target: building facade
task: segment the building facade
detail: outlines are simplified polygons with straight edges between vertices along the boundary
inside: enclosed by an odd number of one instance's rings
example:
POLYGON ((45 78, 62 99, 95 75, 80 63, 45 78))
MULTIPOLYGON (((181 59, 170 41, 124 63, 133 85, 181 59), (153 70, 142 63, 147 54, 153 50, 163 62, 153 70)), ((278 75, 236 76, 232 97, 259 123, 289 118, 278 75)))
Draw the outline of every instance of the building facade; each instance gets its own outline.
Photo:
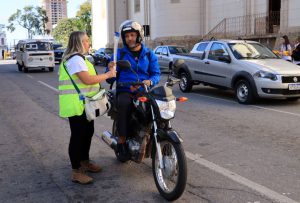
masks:
MULTIPOLYGON (((146 42, 149 46, 153 47, 162 42, 167 43, 186 45, 190 48, 194 44, 202 39, 219 38, 235 38, 252 39, 260 41, 272 47, 276 46, 276 40, 281 36, 285 34, 291 36, 292 40, 300 33, 300 0, 194 0, 99 0, 92 0, 93 8, 92 14, 93 16, 93 30, 101 32, 101 43, 96 43, 97 46, 111 46, 113 42, 113 33, 118 30, 120 23, 127 19, 132 19, 137 21, 144 25, 150 25, 150 37, 148 37, 146 42), (99 15, 103 21, 99 21, 99 15)), ((93 41, 97 41, 97 35, 93 35, 93 41)))
POLYGON ((48 15, 48 22, 46 25, 46 29, 51 33, 53 26, 55 26, 58 22, 58 21, 62 19, 67 18, 67 0, 42 0, 42 6, 46 11, 47 17, 48 15))
POLYGON ((0 24, 0 53, 1 53, 0 57, 2 60, 2 50, 5 50, 6 51, 8 47, 7 44, 7 40, 5 31, 3 29, 6 27, 2 24, 0 24))

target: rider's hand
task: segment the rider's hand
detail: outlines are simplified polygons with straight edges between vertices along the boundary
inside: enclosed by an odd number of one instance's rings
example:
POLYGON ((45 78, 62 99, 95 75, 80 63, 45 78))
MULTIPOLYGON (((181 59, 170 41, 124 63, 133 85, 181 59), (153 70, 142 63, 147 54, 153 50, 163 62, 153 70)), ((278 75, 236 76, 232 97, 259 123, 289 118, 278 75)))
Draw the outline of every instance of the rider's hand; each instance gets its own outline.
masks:
POLYGON ((144 80, 143 83, 147 85, 149 88, 151 86, 152 82, 151 80, 144 80))
POLYGON ((130 86, 131 93, 132 92, 133 92, 137 91, 140 86, 138 85, 136 85, 132 86, 134 85, 130 86))

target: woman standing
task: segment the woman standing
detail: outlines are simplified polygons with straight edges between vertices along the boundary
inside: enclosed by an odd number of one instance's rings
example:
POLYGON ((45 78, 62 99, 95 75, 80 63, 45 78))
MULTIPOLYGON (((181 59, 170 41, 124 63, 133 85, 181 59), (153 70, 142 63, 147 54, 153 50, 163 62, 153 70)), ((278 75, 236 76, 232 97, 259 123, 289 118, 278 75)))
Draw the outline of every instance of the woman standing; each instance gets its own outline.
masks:
POLYGON ((291 56, 292 54, 292 48, 289 40, 287 36, 285 34, 281 39, 281 43, 280 52, 279 52, 281 56, 283 59, 291 62, 292 60, 291 56))
POLYGON ((96 94, 100 87, 99 83, 105 80, 116 76, 115 68, 113 68, 105 74, 97 75, 97 74, 93 66, 83 55, 89 51, 90 46, 89 39, 85 32, 77 31, 71 33, 66 50, 59 68, 59 111, 60 117, 68 118, 71 131, 71 136, 69 146, 69 155, 72 167, 72 172, 71 181, 86 184, 90 183, 94 180, 85 173, 88 172, 100 172, 101 168, 100 166, 90 162, 89 152, 91 144, 92 137, 94 133, 94 121, 89 122, 86 118, 84 107, 83 98, 81 98, 72 82, 72 79, 82 93, 87 96, 92 96, 96 94))

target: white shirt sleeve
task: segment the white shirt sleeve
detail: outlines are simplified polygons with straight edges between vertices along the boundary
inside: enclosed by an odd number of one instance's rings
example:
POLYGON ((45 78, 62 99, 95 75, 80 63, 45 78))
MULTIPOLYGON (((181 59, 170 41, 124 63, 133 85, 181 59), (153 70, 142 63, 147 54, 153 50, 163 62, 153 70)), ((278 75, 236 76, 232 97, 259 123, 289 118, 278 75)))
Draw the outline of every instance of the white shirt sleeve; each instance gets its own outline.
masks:
POLYGON ((76 73, 84 71, 88 71, 88 68, 85 62, 82 57, 78 56, 75 56, 73 57, 66 62, 66 67, 70 75, 72 75, 76 73))

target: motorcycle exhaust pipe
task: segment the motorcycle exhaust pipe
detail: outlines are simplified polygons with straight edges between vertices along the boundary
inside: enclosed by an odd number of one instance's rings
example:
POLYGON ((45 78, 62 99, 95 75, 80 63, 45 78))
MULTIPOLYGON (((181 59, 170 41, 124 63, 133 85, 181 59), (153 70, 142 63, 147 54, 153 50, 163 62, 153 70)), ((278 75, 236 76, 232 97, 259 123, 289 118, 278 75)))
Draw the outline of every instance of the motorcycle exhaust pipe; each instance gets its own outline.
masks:
POLYGON ((113 149, 116 149, 117 145, 117 139, 108 131, 104 131, 101 136, 102 140, 109 146, 113 149))

